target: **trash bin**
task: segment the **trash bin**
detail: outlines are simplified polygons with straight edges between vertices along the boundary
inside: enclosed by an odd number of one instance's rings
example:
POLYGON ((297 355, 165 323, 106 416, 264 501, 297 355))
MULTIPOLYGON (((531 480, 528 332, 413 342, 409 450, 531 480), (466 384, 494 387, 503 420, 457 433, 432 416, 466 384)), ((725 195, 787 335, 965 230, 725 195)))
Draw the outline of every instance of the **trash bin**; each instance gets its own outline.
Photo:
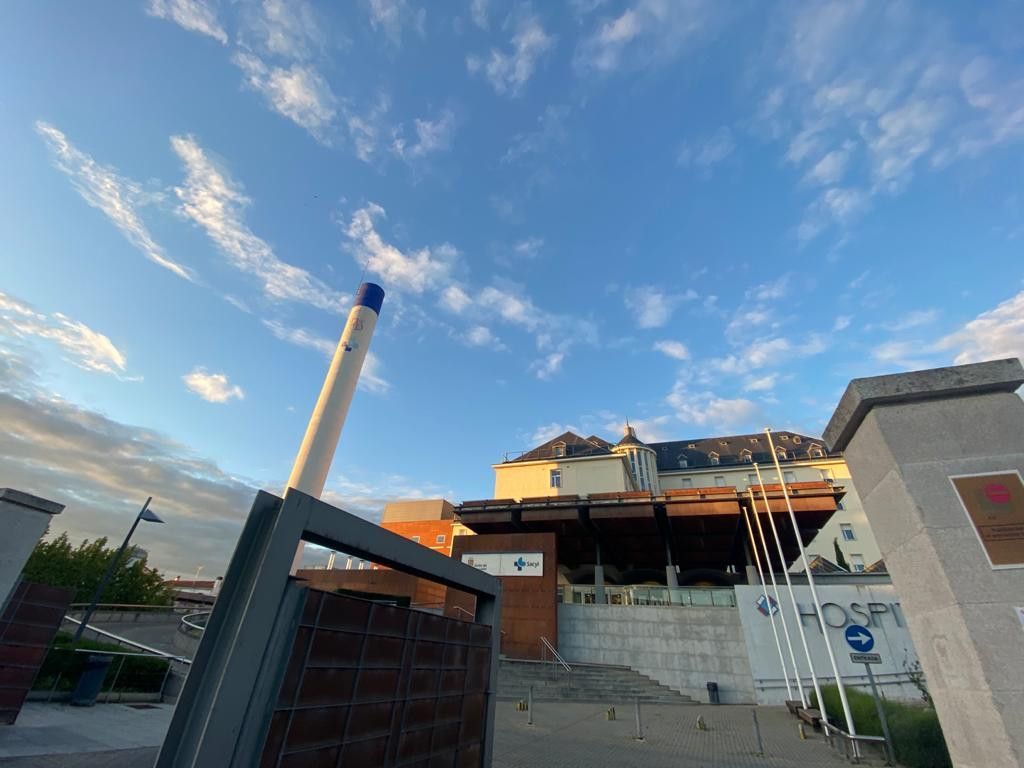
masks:
POLYGON ((717 683, 708 681, 706 685, 709 698, 709 703, 714 704, 720 704, 719 691, 719 687, 717 683))
POLYGON ((89 654, 78 682, 71 696, 70 704, 77 706, 93 706, 101 690, 109 668, 113 659, 113 655, 103 654, 89 654))

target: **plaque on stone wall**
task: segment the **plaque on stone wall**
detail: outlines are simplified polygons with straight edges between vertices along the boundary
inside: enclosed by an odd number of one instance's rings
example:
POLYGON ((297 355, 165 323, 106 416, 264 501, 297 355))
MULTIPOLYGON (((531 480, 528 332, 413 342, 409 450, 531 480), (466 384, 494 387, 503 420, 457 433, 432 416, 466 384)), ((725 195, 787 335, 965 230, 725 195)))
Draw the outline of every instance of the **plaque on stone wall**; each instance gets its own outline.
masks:
POLYGON ((1024 484, 1018 471, 1005 471, 993 473, 953 476, 950 479, 973 526, 992 567, 996 569, 1005 568, 1024 568, 1024 484))

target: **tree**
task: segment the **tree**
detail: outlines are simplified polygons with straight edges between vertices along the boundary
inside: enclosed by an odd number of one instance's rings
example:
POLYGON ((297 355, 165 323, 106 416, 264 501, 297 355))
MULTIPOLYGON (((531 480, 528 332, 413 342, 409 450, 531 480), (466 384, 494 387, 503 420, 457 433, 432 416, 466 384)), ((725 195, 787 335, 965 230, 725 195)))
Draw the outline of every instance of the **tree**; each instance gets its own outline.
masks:
POLYGON ((838 542, 838 538, 834 538, 834 549, 836 557, 836 564, 847 571, 851 570, 849 565, 838 542))
MULTIPOLYGON (((107 539, 84 540, 74 548, 65 533, 49 541, 40 541, 27 562, 22 575, 27 582, 74 588, 73 602, 88 602, 117 549, 106 547, 107 539)), ((168 605, 172 603, 171 591, 164 583, 163 577, 157 570, 148 567, 145 558, 128 563, 127 551, 113 574, 100 599, 101 603, 168 605)))

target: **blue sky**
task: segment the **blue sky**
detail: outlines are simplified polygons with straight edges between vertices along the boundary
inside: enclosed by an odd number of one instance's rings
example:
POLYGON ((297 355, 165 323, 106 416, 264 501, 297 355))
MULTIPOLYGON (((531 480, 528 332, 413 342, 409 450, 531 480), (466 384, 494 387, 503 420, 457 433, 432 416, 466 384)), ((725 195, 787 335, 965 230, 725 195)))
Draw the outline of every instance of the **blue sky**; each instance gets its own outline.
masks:
POLYGON ((255 486, 278 490, 286 476, 360 278, 380 282, 388 296, 329 480, 330 499, 373 518, 387 498, 444 495, 457 501, 491 495, 493 462, 568 428, 613 438, 627 416, 647 441, 776 427, 820 433, 850 377, 1024 354, 1024 7, 1023 3, 722 3, 709 0, 578 0, 561 5, 472 1, 444 5, 388 0, 327 5, 295 1, 141 0, 122 3, 12 5, 0 33, 0 417, 0 482, 68 503, 54 527, 78 536, 115 535, 149 493, 171 524, 140 535, 155 564, 173 573, 222 572, 255 486))

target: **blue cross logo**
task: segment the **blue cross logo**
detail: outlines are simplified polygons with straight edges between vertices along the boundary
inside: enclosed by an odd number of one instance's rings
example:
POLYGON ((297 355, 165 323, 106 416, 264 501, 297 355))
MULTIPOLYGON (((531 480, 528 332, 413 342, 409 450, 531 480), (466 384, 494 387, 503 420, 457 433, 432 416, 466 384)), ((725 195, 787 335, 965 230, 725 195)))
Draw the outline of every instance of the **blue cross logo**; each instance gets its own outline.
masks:
POLYGON ((521 555, 515 562, 514 560, 514 565, 518 571, 523 571, 527 563, 521 555))

